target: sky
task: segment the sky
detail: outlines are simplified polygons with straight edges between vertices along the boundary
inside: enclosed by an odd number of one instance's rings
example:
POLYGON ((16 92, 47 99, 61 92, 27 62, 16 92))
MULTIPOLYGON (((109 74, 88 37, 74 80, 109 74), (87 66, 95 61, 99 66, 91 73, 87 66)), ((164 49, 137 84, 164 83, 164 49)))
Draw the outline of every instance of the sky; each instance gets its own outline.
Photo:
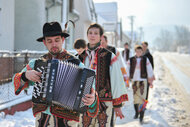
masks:
POLYGON ((148 39, 152 41, 156 36, 159 33, 160 29, 166 28, 167 29, 171 29, 171 26, 178 25, 190 26, 190 10, 189 6, 190 4, 190 0, 92 0, 96 3, 97 1, 98 3, 105 2, 117 2, 118 6, 118 12, 119 20, 121 17, 122 21, 123 29, 125 31, 129 31, 130 29, 130 21, 128 17, 132 15, 135 16, 134 27, 134 29, 139 30, 139 27, 143 27, 144 32, 145 36, 145 39, 148 39), (155 33, 155 36, 151 36, 154 35, 155 33))

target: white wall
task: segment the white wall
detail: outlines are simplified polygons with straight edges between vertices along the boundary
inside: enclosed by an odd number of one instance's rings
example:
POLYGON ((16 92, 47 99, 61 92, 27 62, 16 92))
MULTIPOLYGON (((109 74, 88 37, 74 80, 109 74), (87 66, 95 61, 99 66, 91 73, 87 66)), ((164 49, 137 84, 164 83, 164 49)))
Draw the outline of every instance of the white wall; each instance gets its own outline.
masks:
POLYGON ((15 50, 26 50, 24 49, 33 50, 45 50, 45 48, 42 43, 36 42, 36 39, 42 36, 42 29, 43 25, 46 21, 45 2, 45 0, 15 0, 15 50))
POLYGON ((87 39, 87 35, 86 33, 87 29, 91 23, 95 22, 89 19, 92 19, 88 16, 91 16, 89 15, 90 11, 87 3, 87 0, 75 0, 74 3, 74 7, 79 14, 79 19, 76 23, 75 34, 75 39, 81 38, 86 40, 88 43, 87 39))
POLYGON ((56 21, 60 23, 61 23, 61 16, 62 10, 61 9, 61 5, 55 5, 57 6, 53 6, 53 7, 49 9, 48 18, 48 22, 51 22, 56 21))
POLYGON ((15 4, 14 0, 0 0, 0 9, 1 7, 0 14, 0 43, 1 47, 0 45, 0 50, 8 50, 13 51, 14 49, 14 16, 15 18, 14 10, 15 6, 13 5, 15 4))

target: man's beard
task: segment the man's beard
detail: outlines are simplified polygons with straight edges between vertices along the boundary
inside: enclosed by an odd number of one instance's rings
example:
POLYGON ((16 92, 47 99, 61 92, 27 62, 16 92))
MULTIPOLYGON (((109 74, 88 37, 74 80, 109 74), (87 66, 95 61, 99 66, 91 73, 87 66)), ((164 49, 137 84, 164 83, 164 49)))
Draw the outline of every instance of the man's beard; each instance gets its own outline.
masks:
POLYGON ((51 54, 55 56, 59 54, 62 50, 60 50, 56 52, 49 51, 51 54))

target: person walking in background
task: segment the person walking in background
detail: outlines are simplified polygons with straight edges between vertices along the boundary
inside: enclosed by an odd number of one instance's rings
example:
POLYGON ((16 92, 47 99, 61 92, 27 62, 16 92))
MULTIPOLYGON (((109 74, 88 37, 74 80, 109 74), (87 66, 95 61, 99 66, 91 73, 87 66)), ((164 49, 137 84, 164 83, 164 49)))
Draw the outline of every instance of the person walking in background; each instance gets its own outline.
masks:
POLYGON ((128 61, 131 56, 132 58, 132 54, 129 48, 129 44, 126 42, 124 45, 124 50, 122 51, 122 55, 126 64, 127 64, 127 60, 128 61))
POLYGON ((108 45, 108 40, 106 35, 103 35, 101 39, 101 45, 102 47, 107 49, 112 52, 116 55, 116 48, 112 46, 108 45))
POLYGON ((87 46, 86 45, 86 41, 83 39, 78 39, 76 40, 75 40, 74 44, 74 48, 77 52, 76 56, 77 55, 79 55, 84 54, 87 46))
POLYGON ((108 40, 106 35, 103 35, 101 39, 101 45, 102 47, 107 49, 112 52, 116 55, 115 60, 116 58, 119 62, 120 66, 123 76, 124 80, 126 84, 126 87, 129 87, 129 82, 128 84, 126 69, 126 65, 120 53, 115 47, 108 45, 108 40))
MULTIPOLYGON (((117 59, 118 59, 118 60, 120 64, 120 68, 122 72, 125 83, 127 88, 129 87, 129 83, 127 79, 126 66, 122 57, 120 54, 120 53, 115 47, 108 45, 108 40, 106 35, 103 35, 101 39, 101 45, 102 47, 107 49, 115 54, 117 59)), ((114 119, 114 109, 113 107, 112 114, 111 125, 109 126, 113 127, 115 122, 114 119)))
MULTIPOLYGON (((150 52, 148 48, 148 42, 142 42, 143 54, 143 56, 147 57, 149 60, 151 64, 153 69, 154 69, 154 62, 153 57, 150 52)), ((147 89, 147 93, 146 100, 148 100, 149 91, 149 87, 148 86, 147 89)), ((148 85, 149 86, 149 82, 148 85)), ((147 80, 148 80, 148 79, 147 78, 147 80)))
POLYGON ((142 46, 138 45, 136 46, 135 47, 135 56, 132 57, 128 60, 127 65, 127 78, 132 81, 133 94, 134 100, 134 104, 135 114, 134 119, 137 119, 140 113, 140 121, 141 125, 143 123, 144 113, 146 108, 147 100, 146 101, 147 89, 148 85, 147 84, 147 78, 151 88, 153 87, 152 83, 154 78, 153 70, 148 58, 142 56, 143 52, 142 46))
POLYGON ((148 42, 142 42, 143 54, 143 56, 147 57, 149 60, 151 64, 153 69, 154 69, 154 62, 153 57, 150 52, 148 48, 148 42))

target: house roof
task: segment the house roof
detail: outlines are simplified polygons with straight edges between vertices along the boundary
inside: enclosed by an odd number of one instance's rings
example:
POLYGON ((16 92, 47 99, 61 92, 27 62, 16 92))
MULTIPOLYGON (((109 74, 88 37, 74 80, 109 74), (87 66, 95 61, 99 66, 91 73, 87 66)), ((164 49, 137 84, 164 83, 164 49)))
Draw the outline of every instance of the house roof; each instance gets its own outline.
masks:
POLYGON ((95 3, 95 5, 96 13, 106 20, 108 22, 117 22, 117 12, 118 8, 117 7, 117 3, 115 2, 109 2, 105 3, 95 3))

